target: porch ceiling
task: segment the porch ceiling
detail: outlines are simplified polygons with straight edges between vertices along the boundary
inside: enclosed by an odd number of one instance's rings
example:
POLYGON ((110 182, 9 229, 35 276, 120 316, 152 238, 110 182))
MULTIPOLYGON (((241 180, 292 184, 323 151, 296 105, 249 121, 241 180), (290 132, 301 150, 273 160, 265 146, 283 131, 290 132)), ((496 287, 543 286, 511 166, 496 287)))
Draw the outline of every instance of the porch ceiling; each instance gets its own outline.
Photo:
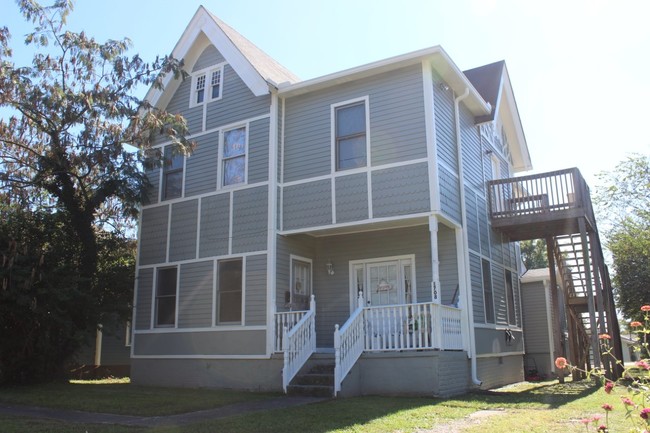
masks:
POLYGON ((375 231, 398 228, 410 227, 428 224, 428 216, 419 216, 412 218, 406 218, 395 220, 372 221, 360 223, 354 223, 334 226, 326 228, 308 229, 284 232, 283 235, 300 234, 305 234, 316 237, 320 237, 346 234, 364 232, 375 231))

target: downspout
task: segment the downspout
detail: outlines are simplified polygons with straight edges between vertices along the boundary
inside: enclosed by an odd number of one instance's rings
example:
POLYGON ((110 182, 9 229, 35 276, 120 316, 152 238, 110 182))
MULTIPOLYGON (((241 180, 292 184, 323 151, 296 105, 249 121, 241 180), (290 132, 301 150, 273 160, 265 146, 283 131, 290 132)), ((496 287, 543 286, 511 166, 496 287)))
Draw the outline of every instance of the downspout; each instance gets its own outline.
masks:
POLYGON ((459 177, 459 186, 461 210, 463 241, 463 248, 465 252, 465 281, 466 306, 468 314, 470 343, 471 379, 473 384, 477 386, 481 386, 482 382, 477 376, 476 343, 473 314, 471 279, 469 257, 469 247, 467 231, 467 213, 465 198, 465 191, 464 172, 461 139, 460 116, 459 103, 469 96, 469 88, 466 87, 464 93, 458 96, 454 100, 454 111, 457 153, 459 177))

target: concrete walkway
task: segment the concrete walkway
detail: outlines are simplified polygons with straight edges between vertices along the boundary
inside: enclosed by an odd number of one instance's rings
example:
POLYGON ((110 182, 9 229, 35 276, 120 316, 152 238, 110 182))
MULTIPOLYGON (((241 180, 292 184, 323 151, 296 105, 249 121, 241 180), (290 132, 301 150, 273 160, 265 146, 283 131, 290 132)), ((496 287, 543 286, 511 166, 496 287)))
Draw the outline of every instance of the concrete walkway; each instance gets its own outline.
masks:
POLYGON ((296 397, 282 397, 271 399, 238 403, 213 409, 166 416, 143 417, 139 416, 109 414, 47 408, 40 407, 0 404, 0 414, 32 418, 57 420, 67 422, 90 424, 110 424, 138 426, 184 425, 202 421, 207 421, 232 416, 304 405, 327 400, 327 398, 294 396, 296 397))

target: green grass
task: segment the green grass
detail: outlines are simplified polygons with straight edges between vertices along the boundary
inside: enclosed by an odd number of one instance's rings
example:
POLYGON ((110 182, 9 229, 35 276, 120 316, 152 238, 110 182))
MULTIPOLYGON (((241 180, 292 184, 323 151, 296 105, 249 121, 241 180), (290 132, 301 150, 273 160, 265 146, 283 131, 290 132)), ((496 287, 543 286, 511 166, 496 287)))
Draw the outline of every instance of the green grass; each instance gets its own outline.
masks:
POLYGON ((219 407, 235 403, 276 397, 280 394, 202 389, 187 389, 148 387, 132 385, 128 380, 118 379, 96 381, 72 381, 68 383, 55 383, 35 386, 0 388, 0 403, 28 405, 93 412, 147 416, 169 415, 219 407))
MULTIPOLYGON (((423 432, 456 420, 460 422, 468 415, 479 410, 501 410, 502 415, 498 414, 482 420, 478 425, 466 424, 463 433, 500 433, 505 432, 558 433, 585 432, 585 427, 579 420, 597 415, 604 415, 601 405, 608 402, 616 408, 610 415, 610 432, 626 432, 630 430, 620 398, 627 395, 623 387, 617 387, 609 396, 590 382, 566 383, 544 382, 532 384, 524 383, 490 392, 473 393, 450 399, 390 397, 364 397, 330 400, 310 405, 237 416, 179 427, 160 427, 146 428, 68 424, 58 422, 27 420, 0 416, 0 424, 3 432, 94 433, 206 433, 219 432, 240 433, 301 432, 324 433, 346 433, 423 432)), ((220 405, 227 401, 234 402, 241 398, 267 398, 269 394, 264 395, 218 391, 134 387, 128 384, 99 385, 87 385, 34 387, 32 391, 23 392, 0 390, 0 400, 9 403, 21 403, 36 404, 34 395, 54 397, 66 402, 67 407, 103 391, 90 391, 108 386, 112 395, 110 400, 129 400, 136 396, 142 397, 130 403, 130 413, 148 414, 154 402, 163 401, 168 407, 166 414, 183 412, 185 407, 193 407, 184 400, 204 400, 194 406, 211 407, 208 401, 220 405), (79 393, 85 397, 67 395, 79 393)), ((61 407, 53 402, 49 400, 48 407, 61 407)), ((106 406, 119 409, 119 405, 111 404, 106 406)))

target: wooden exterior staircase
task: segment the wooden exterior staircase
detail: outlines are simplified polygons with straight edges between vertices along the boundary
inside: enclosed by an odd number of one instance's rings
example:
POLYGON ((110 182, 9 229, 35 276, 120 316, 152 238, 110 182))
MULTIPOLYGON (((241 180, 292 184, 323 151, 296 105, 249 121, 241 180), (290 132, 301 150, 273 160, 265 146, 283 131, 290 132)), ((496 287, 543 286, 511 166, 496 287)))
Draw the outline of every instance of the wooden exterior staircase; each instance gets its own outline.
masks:
MULTIPOLYGON (((622 346, 609 273, 605 263, 588 186, 577 168, 563 170, 513 178, 490 181, 487 186, 492 227, 507 235, 512 241, 546 239, 550 270, 558 268, 559 282, 554 271, 550 273, 552 287, 561 286, 564 299, 552 298, 554 312, 559 312, 559 305, 562 301, 565 306, 568 334, 567 340, 562 345, 560 314, 555 314, 558 323, 553 323, 554 356, 565 356, 574 365, 585 371, 595 367, 603 368, 611 379, 619 378, 624 368, 614 360, 622 360, 622 346), (603 334, 608 334, 610 339, 598 338, 603 334)), ((585 375, 579 371, 574 371, 573 376, 577 379, 585 375)))

